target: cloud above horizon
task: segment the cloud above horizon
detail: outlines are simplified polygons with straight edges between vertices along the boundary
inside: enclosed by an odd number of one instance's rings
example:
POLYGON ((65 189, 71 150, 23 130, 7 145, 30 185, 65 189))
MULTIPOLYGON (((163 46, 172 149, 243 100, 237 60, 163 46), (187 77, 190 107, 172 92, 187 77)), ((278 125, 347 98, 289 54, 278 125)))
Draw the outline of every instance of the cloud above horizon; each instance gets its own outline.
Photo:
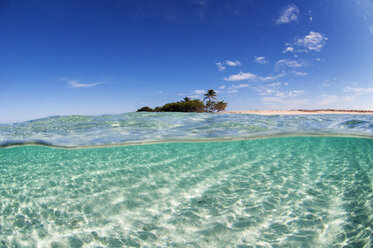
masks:
POLYGON ((277 70, 282 69, 287 67, 292 68, 297 68, 304 67, 308 65, 308 63, 304 61, 300 61, 287 59, 282 59, 278 61, 277 61, 275 65, 275 69, 277 70))
POLYGON ((258 76, 254 74, 249 72, 245 73, 241 71, 241 72, 237 73, 239 74, 234 74, 224 78, 223 80, 228 81, 233 81, 250 80, 255 80, 259 77, 258 76))
POLYGON ((348 86, 343 89, 344 92, 351 92, 355 94, 357 96, 359 96, 373 93, 373 88, 369 87, 370 88, 362 88, 352 87, 348 86))
POLYGON ((315 105, 317 107, 327 107, 331 105, 329 104, 332 104, 346 102, 350 101, 349 102, 354 100, 354 97, 348 96, 341 96, 333 94, 324 94, 321 96, 321 100, 317 101, 315 105))
POLYGON ((79 81, 77 80, 61 79, 62 80, 66 82, 69 86, 71 88, 86 88, 93 87, 104 83, 101 82, 91 83, 79 83, 79 81))
POLYGON ((279 89, 283 86, 287 86, 288 84, 286 81, 285 83, 279 82, 269 84, 260 86, 255 88, 259 95, 263 96, 280 97, 284 98, 287 97, 297 97, 303 95, 307 93, 306 90, 302 90, 298 89, 284 91, 279 89))
POLYGON ((277 82, 269 84, 260 86, 255 88, 261 98, 262 103, 270 108, 275 109, 288 109, 304 107, 310 101, 303 96, 309 93, 306 90, 302 89, 283 90, 281 89, 283 86, 287 87, 289 83, 285 82, 277 82))
POLYGON ((246 88, 250 86, 247 84, 241 84, 237 85, 233 84, 231 87, 231 89, 235 89, 246 88))
POLYGON ((193 93, 197 95, 204 94, 206 91, 203 89, 199 90, 194 90, 193 93))
MULTIPOLYGON (((311 31, 303 37, 299 38, 298 38, 292 43, 288 43, 290 42, 285 43, 286 48, 281 52, 284 53, 296 53, 303 52, 308 53, 312 51, 318 52, 322 51, 321 50, 325 45, 328 39, 326 36, 320 33, 313 31, 311 31)), ((293 55, 296 56, 297 58, 297 55, 293 55)))
POLYGON ((232 67, 241 66, 241 62, 236 60, 236 61, 227 60, 224 62, 218 62, 214 63, 217 65, 219 71, 224 71, 227 67, 228 66, 232 67))
POLYGON ((300 12, 298 7, 294 4, 290 4, 284 8, 283 9, 280 13, 280 15, 276 21, 276 23, 277 25, 289 23, 293 21, 297 21, 298 19, 299 12, 300 12))
POLYGON ((294 52, 295 49, 293 47, 289 46, 288 47, 287 46, 283 52, 284 53, 290 52, 294 52))
POLYGON ((259 57, 255 56, 254 61, 255 62, 261 64, 265 64, 269 62, 266 58, 267 57, 261 56, 259 57))
POLYGON ((281 73, 274 76, 269 76, 265 77, 259 76, 250 72, 244 72, 240 71, 239 73, 230 75, 230 76, 224 78, 223 80, 226 81, 233 82, 245 80, 254 81, 261 81, 263 82, 268 81, 275 80, 286 75, 284 72, 281 72, 281 73))
POLYGON ((298 76, 306 76, 310 74, 306 72, 305 72, 292 71, 290 72, 298 76))
MULTIPOLYGON (((323 94, 320 99, 316 104, 317 107, 331 107, 335 105, 333 104, 339 104, 347 102, 352 102, 358 99, 362 96, 370 94, 373 94, 373 88, 371 87, 364 88, 362 87, 355 87, 347 86, 342 89, 342 92, 337 93, 333 94, 323 94)), ((324 87, 330 86, 331 84, 327 83, 329 84, 324 84, 324 87)))
POLYGON ((202 89, 196 89, 198 90, 193 90, 193 92, 191 93, 179 93, 176 95, 184 97, 186 96, 192 98, 198 98, 202 97, 202 95, 206 93, 206 90, 202 89))
POLYGON ((326 36, 320 33, 312 31, 310 31, 309 34, 305 35, 304 37, 300 38, 296 41, 296 45, 299 46, 301 46, 305 48, 309 51, 313 51, 320 52, 326 43, 326 42, 328 39, 326 36))

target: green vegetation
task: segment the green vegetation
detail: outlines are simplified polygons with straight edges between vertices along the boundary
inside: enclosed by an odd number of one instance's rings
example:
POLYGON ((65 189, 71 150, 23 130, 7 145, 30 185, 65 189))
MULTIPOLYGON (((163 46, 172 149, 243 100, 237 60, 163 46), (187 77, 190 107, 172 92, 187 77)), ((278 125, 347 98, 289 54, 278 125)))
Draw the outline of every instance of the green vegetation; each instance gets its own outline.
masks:
POLYGON ((153 109, 147 106, 141 108, 136 111, 139 112, 211 112, 218 111, 216 112, 224 111, 228 104, 223 101, 212 101, 217 99, 216 92, 210 88, 204 96, 203 101, 197 99, 193 99, 186 97, 181 101, 168 103, 159 108, 159 106, 153 109))
POLYGON ((153 110, 153 109, 147 106, 143 107, 137 110, 137 112, 152 112, 153 110))
POLYGON ((212 108, 218 112, 223 111, 226 109, 226 108, 228 104, 229 103, 227 103, 223 101, 219 101, 215 103, 214 102, 214 107, 212 108))

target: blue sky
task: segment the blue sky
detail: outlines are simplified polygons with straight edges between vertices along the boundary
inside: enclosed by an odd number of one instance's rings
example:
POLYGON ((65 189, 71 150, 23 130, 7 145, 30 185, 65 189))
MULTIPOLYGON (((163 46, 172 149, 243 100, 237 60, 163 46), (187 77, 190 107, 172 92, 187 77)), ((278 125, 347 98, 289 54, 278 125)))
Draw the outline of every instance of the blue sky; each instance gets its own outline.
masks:
POLYGON ((327 108, 350 109, 373 109, 373 2, 369 0, 324 1, 246 0, 188 0, 60 1, 26 0, 12 1, 2 0, 0 6, 0 123, 16 122, 54 115, 119 113, 135 111, 145 105, 153 107, 188 96, 199 99, 207 89, 216 89, 220 100, 228 102, 228 110, 273 109, 312 109, 327 108))

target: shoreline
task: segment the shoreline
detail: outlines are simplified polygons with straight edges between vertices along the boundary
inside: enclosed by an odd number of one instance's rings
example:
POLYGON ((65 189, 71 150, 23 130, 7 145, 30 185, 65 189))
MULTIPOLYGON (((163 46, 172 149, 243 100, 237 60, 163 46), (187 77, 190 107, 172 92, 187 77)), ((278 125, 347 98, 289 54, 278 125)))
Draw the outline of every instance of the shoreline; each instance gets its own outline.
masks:
POLYGON ((344 110, 324 109, 320 109, 318 110, 250 110, 234 111, 230 111, 220 112, 223 113, 246 114, 267 115, 309 115, 328 114, 337 114, 368 115, 373 115, 373 111, 371 110, 344 110))

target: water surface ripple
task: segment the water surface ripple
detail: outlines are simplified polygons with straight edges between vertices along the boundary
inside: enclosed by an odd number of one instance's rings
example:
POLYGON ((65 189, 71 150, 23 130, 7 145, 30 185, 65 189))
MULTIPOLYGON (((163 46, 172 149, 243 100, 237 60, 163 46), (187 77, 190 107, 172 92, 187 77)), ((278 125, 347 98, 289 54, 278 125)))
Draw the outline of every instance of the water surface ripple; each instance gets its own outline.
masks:
POLYGON ((373 115, 288 115, 266 116, 247 114, 219 114, 197 113, 126 113, 115 115, 85 116, 58 116, 12 124, 0 124, 0 146, 5 146, 13 144, 30 143, 46 144, 58 146, 74 147, 83 146, 115 145, 138 143, 146 143, 168 141, 184 141, 238 139, 295 134, 320 135, 350 135, 373 136, 373 115))

